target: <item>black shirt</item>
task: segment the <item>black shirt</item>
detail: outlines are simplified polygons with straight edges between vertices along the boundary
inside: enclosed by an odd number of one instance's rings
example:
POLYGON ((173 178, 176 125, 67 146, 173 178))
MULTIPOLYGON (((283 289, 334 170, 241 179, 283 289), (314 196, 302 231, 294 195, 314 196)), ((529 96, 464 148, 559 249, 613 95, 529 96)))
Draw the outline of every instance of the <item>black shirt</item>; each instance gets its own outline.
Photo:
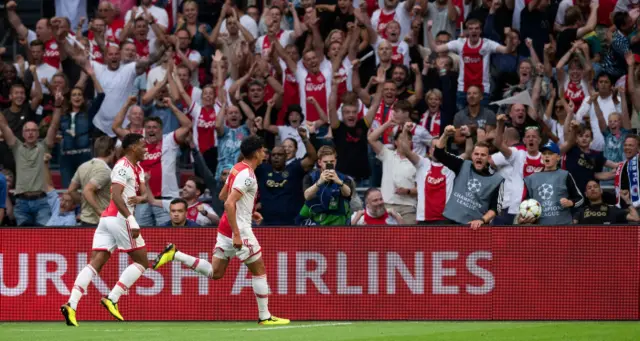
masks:
MULTIPOLYGON (((257 134, 264 139, 265 143, 265 147, 271 150, 275 145, 275 135, 268 131, 264 130, 260 130, 257 134)), ((255 117, 260 117, 264 119, 267 109, 267 105, 264 101, 259 107, 256 108, 251 104, 247 101, 244 102, 254 111, 255 117)), ((278 112, 277 108, 273 108, 270 118, 270 124, 275 124, 277 119, 277 112, 278 112)), ((245 112, 243 118, 243 123, 246 122, 246 118, 247 116, 245 112)))
POLYGON ((581 151, 579 147, 575 146, 567 152, 563 158, 563 168, 571 173, 581 193, 585 192, 587 183, 591 180, 595 180, 595 173, 602 172, 606 160, 602 153, 594 151, 587 153, 581 151))
POLYGON ((20 112, 14 112, 9 108, 5 109, 2 113, 7 121, 9 127, 17 138, 21 140, 23 139, 22 134, 22 129, 24 124, 29 121, 36 121, 36 113, 32 110, 28 100, 25 100, 25 102, 22 106, 20 112))
POLYGON ((574 219, 579 224, 606 224, 627 223, 627 211, 611 205, 601 204, 595 204, 593 205, 588 205, 581 207, 574 217, 574 219))
POLYGON ((336 166, 336 170, 342 173, 350 176, 357 180, 361 180, 370 176, 370 172, 368 158, 368 148, 367 133, 369 128, 364 119, 359 119, 354 127, 347 127, 342 121, 337 129, 332 130, 335 145, 338 157, 338 161, 336 166))
MULTIPOLYGON (((327 37, 332 30, 337 29, 346 32, 347 30, 347 22, 355 22, 355 15, 347 13, 343 13, 336 4, 335 11, 320 11, 319 16, 321 25, 320 26, 320 30, 322 37, 327 37)), ((318 4, 317 0, 315 4, 318 4)))
POLYGON ((573 42, 577 40, 577 28, 568 28, 559 33, 558 36, 557 41, 556 60, 560 60, 571 48, 573 42))
MULTIPOLYGON (((530 11, 527 6, 521 11, 521 35, 521 42, 531 37, 534 49, 539 58, 543 58, 544 46, 545 44, 549 43, 549 35, 552 31, 555 19, 550 16, 549 11, 542 11, 536 10, 530 11)), ((519 54, 523 56, 530 56, 529 51, 525 44, 520 44, 519 49, 519 54)))

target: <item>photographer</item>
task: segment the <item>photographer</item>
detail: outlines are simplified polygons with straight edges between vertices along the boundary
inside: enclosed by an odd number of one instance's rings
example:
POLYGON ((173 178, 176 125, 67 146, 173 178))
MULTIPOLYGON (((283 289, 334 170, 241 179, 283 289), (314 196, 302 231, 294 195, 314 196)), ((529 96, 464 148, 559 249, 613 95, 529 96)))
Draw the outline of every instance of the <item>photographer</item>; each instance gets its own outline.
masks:
POLYGON ((333 225, 348 225, 351 213, 350 204, 351 195, 355 190, 355 184, 351 178, 335 170, 337 159, 337 155, 335 149, 329 146, 323 146, 317 152, 319 168, 304 177, 303 184, 305 203, 300 212, 298 219, 298 223, 302 225, 320 225, 324 226, 333 225))

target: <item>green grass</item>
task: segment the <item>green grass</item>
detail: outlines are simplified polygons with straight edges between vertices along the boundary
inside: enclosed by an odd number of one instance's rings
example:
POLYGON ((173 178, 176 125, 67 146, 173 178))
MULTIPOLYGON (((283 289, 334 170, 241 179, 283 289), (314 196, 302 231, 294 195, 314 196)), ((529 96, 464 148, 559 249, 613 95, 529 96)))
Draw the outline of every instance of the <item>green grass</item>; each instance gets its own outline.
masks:
POLYGON ((62 322, 54 323, 24 323, 0 323, 0 340, 6 341, 51 340, 115 340, 119 341, 174 340, 240 340, 279 341, 294 340, 311 341, 320 340, 343 341, 419 340, 488 341, 560 340, 575 341, 640 341, 640 322, 295 322, 287 326, 277 327, 261 327, 254 323, 214 322, 81 322, 81 326, 77 328, 66 327, 62 322))

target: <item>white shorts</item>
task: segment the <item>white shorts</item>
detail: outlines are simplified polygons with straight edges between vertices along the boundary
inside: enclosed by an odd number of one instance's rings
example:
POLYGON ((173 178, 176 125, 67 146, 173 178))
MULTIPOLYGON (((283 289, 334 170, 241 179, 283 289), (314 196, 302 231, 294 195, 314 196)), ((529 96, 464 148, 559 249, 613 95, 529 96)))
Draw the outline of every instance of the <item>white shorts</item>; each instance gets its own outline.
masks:
POLYGON ((234 248, 232 239, 220 233, 217 234, 217 239, 213 254, 216 258, 228 260, 236 256, 241 261, 247 264, 253 263, 261 257, 261 248, 252 231, 248 231, 242 231, 241 236, 243 243, 242 249, 238 250, 234 248))
POLYGON ((125 252, 128 252, 143 248, 145 247, 145 243, 140 234, 135 240, 132 236, 131 230, 128 223, 125 219, 118 217, 101 217, 94 234, 92 249, 94 251, 104 251, 113 252, 116 247, 125 252))

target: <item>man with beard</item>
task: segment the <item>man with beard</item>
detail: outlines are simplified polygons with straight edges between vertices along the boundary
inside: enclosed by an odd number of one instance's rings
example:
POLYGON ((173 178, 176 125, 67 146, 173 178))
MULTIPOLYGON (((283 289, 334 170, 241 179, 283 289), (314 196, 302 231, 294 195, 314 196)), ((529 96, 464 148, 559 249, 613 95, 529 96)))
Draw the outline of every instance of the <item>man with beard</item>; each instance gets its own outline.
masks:
POLYGON ((300 127, 298 131, 306 148, 307 153, 304 159, 297 159, 287 164, 285 149, 281 146, 274 147, 270 156, 270 163, 264 163, 258 166, 255 172, 258 182, 260 197, 261 211, 263 218, 262 225, 271 226, 290 226, 295 224, 295 219, 304 203, 304 196, 302 190, 303 179, 306 173, 312 169, 317 159, 316 150, 310 142, 305 129, 300 127))
POLYGON ((465 104, 465 94, 472 85, 478 86, 484 94, 483 104, 487 105, 491 91, 490 84, 489 62, 491 54, 497 53, 506 54, 511 52, 516 47, 511 45, 513 41, 512 39, 507 39, 507 47, 491 40, 481 37, 482 30, 480 21, 476 19, 471 19, 466 22, 467 34, 467 38, 452 41, 444 45, 436 46, 431 30, 431 22, 427 23, 428 31, 427 37, 430 49, 438 53, 450 51, 455 51, 461 55, 460 71, 458 81, 458 87, 457 102, 460 110, 465 104))
POLYGON ((391 209, 386 209, 381 190, 375 188, 370 188, 364 193, 365 207, 364 209, 353 213, 351 220, 351 225, 401 225, 405 224, 401 216, 399 215, 391 209))
POLYGON ((456 174, 450 200, 447 201, 443 215, 447 219, 452 223, 459 224, 469 224, 472 229, 476 229, 491 222, 499 210, 499 203, 502 196, 504 179, 499 174, 491 174, 489 170, 489 145, 480 141, 475 145, 471 157, 471 161, 461 159, 445 151, 445 147, 449 138, 455 134, 456 130, 454 126, 447 126, 444 132, 438 141, 434 153, 436 159, 456 174))
MULTIPOLYGON (((462 110, 455 114, 453 124, 457 129, 464 125, 468 126, 477 132, 479 139, 483 135, 489 135, 496 128, 496 118, 495 113, 488 109, 483 105, 481 103, 482 97, 481 87, 472 84, 467 91, 467 101, 468 105, 462 110)), ((457 140, 455 142, 457 143, 462 142, 457 140)))
POLYGON ((501 113, 497 118, 498 124, 494 145, 498 148, 499 152, 491 156, 492 161, 498 169, 508 167, 512 170, 509 175, 505 179, 506 186, 503 202, 504 202, 502 214, 494 220, 494 225, 511 225, 519 211, 519 208, 524 191, 524 178, 533 174, 544 170, 544 166, 542 162, 542 155, 539 150, 541 139, 540 132, 537 127, 528 127, 525 132, 524 137, 524 149, 516 147, 509 147, 504 138, 506 115, 501 113))
POLYGON ((640 218, 637 211, 631 204, 630 194, 628 190, 624 190, 621 194, 621 198, 629 207, 625 210, 612 205, 604 204, 602 198, 602 190, 597 180, 590 180, 587 184, 585 193, 588 200, 588 204, 582 207, 577 214, 574 215, 573 224, 625 224, 629 222, 639 222, 640 218))
MULTIPOLYGON (((584 201, 584 199, 571 174, 565 170, 558 169, 558 163, 561 157, 560 152, 560 148, 553 142, 550 141, 541 148, 543 162, 545 167, 544 171, 535 173, 525 178, 524 177, 525 191, 524 199, 534 199, 539 202, 542 207, 542 214, 536 221, 541 225, 568 225, 572 223, 571 207, 580 207, 584 201)), ((535 218, 525 218, 518 216, 518 224, 529 224, 535 222, 535 218)))
MULTIPOLYGON (((135 7, 129 10, 124 17, 124 20, 131 21, 143 16, 147 22, 147 24, 150 28, 154 24, 158 25, 158 27, 162 32, 166 32, 169 24, 169 19, 166 10, 153 4, 156 1, 150 0, 140 0, 140 7, 135 7)), ((147 39, 152 41, 158 38, 155 32, 157 30, 148 30, 148 34, 147 39)))
POLYGON ((628 135, 624 142, 623 148, 625 159, 625 161, 616 168, 616 172, 614 180, 616 195, 616 203, 618 207, 624 208, 629 206, 621 200, 621 194, 625 191, 629 191, 631 199, 630 205, 634 207, 640 207, 640 194, 638 190, 640 183, 640 171, 638 165, 640 146, 640 138, 636 135, 628 135))
POLYGON ((506 127, 511 127, 515 128, 518 132, 520 136, 524 137, 526 135, 526 131, 531 128, 540 130, 538 125, 527 113, 527 109, 530 113, 536 109, 531 107, 527 107, 523 104, 514 104, 509 107, 507 119, 504 123, 506 127))
MULTIPOLYGON (((105 1, 101 1, 98 6, 96 14, 97 18, 104 20, 105 24, 105 40, 114 42, 118 45, 120 42, 120 36, 122 29, 124 26, 124 21, 118 17, 116 10, 111 2, 105 1)), ((89 31, 88 37, 90 40, 94 39, 92 31, 89 31)))
MULTIPOLYGON (((200 178, 193 176, 186 181, 180 193, 180 198, 158 200, 147 192, 147 201, 150 205, 163 208, 171 217, 171 224, 175 226, 174 210, 181 210, 173 206, 176 200, 182 200, 185 204, 185 217, 189 220, 193 222, 198 226, 208 226, 217 225, 219 221, 219 217, 209 205, 198 200, 204 192, 206 188, 204 181, 200 178)), ((178 219, 177 222, 183 222, 183 220, 178 219)))

